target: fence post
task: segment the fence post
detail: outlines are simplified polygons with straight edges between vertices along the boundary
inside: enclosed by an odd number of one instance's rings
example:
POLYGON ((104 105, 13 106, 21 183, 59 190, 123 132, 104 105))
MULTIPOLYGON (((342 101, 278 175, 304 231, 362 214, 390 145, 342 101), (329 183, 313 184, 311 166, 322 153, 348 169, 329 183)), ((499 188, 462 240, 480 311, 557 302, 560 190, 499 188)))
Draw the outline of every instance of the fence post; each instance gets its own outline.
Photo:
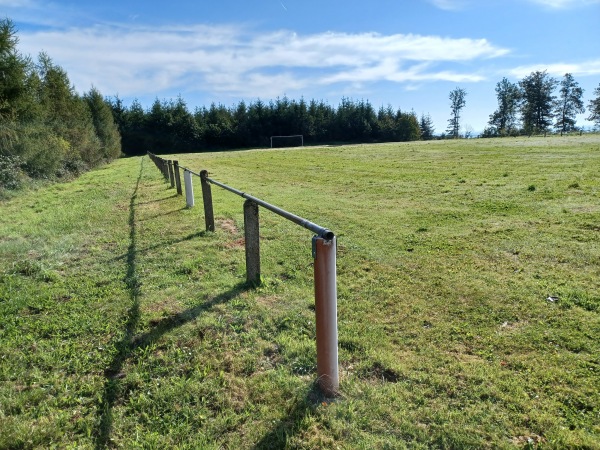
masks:
POLYGON ((168 164, 169 180, 171 185, 171 189, 175 187, 175 180, 173 166, 172 160, 168 160, 167 163, 168 164))
POLYGON ((177 160, 173 160, 173 167, 174 173, 177 192, 178 195, 182 195, 182 189, 181 185, 180 172, 179 165, 177 160))
POLYGON ((245 239, 246 263, 247 282, 256 285, 260 285, 260 250, 259 227, 259 209, 257 204, 250 200, 244 201, 244 217, 245 239))
POLYGON ((336 396, 339 389, 338 352, 337 305, 336 258, 336 240, 335 236, 329 241, 315 235, 313 239, 314 275, 315 297, 316 331, 318 385, 326 396, 336 396))
POLYGON ((210 184, 207 180, 208 176, 208 173, 205 169, 200 172, 201 183, 203 198, 206 231, 214 232, 215 230, 213 209, 211 188, 210 184))
POLYGON ((192 179, 192 174, 188 170, 184 170, 184 179, 186 195, 186 204, 188 208, 190 208, 194 206, 194 199, 192 179))
POLYGON ((165 160, 161 158, 160 160, 161 166, 161 171, 165 180, 168 180, 168 170, 166 160, 165 160))

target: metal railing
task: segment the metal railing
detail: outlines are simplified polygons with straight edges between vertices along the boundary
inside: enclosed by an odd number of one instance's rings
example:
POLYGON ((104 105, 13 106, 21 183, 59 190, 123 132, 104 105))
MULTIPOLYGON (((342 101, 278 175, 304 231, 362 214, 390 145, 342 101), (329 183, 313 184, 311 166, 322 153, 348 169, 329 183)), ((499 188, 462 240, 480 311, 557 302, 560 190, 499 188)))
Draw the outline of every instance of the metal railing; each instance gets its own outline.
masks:
POLYGON ((260 265, 259 206, 315 233, 312 239, 312 252, 314 260, 314 277, 318 384, 325 395, 335 396, 339 389, 337 312, 336 236, 332 231, 303 218, 209 177, 207 169, 195 172, 185 167, 180 166, 178 161, 167 160, 148 152, 150 158, 161 172, 172 188, 176 187, 178 195, 183 195, 180 177, 180 170, 184 170, 184 181, 187 207, 194 207, 193 181, 192 176, 200 177, 201 183, 206 231, 215 231, 211 184, 246 199, 243 206, 244 212, 245 246, 246 258, 246 277, 248 282, 255 285, 260 284, 261 276, 260 265))

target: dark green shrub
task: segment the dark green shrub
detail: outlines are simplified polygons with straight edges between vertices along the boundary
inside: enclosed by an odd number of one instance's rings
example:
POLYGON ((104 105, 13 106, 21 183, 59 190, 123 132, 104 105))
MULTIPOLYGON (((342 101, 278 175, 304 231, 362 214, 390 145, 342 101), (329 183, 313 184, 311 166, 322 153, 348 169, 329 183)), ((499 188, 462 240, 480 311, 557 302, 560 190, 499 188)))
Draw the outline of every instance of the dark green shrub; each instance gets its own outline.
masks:
POLYGON ((0 155, 0 187, 10 190, 15 190, 21 187, 24 177, 21 167, 21 162, 20 158, 16 156, 4 155, 0 155))

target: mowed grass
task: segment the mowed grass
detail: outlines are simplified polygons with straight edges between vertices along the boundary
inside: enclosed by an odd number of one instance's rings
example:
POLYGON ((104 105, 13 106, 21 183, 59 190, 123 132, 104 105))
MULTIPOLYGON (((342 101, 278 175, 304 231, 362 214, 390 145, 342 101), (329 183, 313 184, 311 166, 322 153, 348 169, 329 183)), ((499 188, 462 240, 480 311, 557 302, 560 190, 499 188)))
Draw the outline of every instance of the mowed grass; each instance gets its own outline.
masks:
POLYGON ((600 135, 583 137, 450 141, 172 155, 184 167, 209 170, 211 177, 333 230, 338 237, 338 303, 341 393, 337 399, 324 398, 315 386, 316 370, 311 233, 265 210, 260 211, 263 285, 255 289, 245 284, 242 198, 212 186, 217 232, 205 233, 199 179, 195 179, 196 207, 188 209, 147 157, 123 159, 69 183, 29 192, 0 205, 0 448, 591 448, 600 448, 600 135))

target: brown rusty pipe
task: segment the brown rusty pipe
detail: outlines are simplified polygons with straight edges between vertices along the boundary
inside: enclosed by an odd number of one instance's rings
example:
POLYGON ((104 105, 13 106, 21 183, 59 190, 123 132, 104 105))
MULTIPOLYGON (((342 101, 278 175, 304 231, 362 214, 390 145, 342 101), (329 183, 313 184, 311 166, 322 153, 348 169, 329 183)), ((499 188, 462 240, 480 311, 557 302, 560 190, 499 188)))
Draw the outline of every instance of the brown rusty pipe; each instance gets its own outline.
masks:
POLYGON ((331 397, 336 396, 339 391, 338 352, 337 305, 336 260, 336 237, 328 240, 315 236, 313 242, 315 256, 314 269, 315 301, 316 329, 317 361, 317 367, 318 383, 324 394, 331 397))

